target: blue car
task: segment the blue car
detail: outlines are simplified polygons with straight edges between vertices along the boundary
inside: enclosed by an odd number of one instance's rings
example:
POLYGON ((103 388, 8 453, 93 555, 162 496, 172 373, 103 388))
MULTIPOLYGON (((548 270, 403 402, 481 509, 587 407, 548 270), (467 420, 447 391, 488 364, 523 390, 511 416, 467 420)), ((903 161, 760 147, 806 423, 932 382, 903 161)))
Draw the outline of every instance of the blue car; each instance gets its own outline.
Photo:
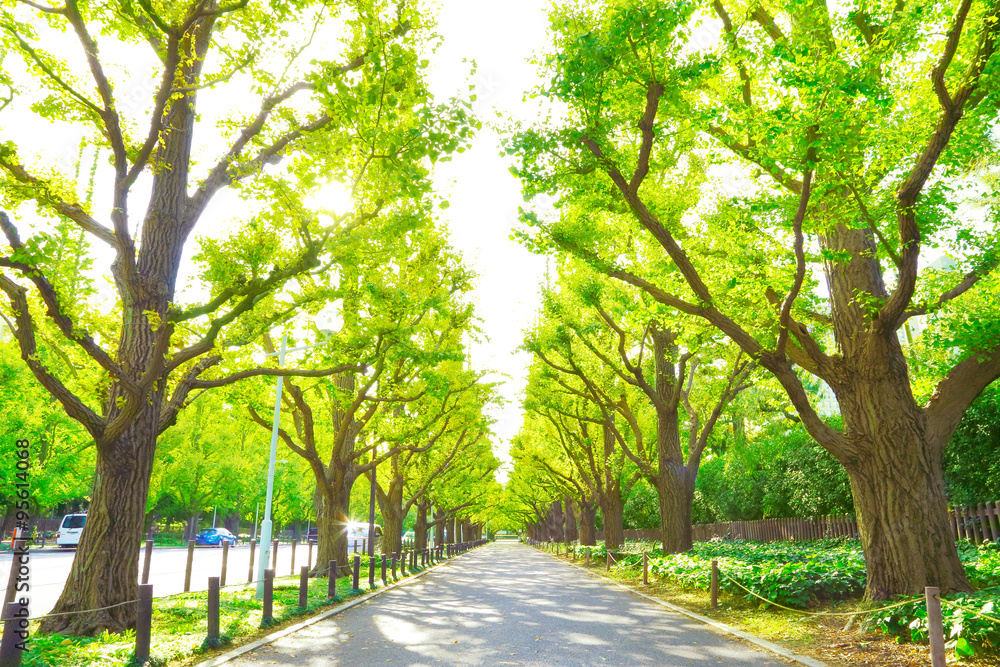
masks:
POLYGON ((225 528, 210 528, 202 531, 197 534, 195 538, 196 545, 201 546, 214 546, 221 547, 223 542, 228 542, 230 546, 234 546, 238 544, 238 538, 225 528))

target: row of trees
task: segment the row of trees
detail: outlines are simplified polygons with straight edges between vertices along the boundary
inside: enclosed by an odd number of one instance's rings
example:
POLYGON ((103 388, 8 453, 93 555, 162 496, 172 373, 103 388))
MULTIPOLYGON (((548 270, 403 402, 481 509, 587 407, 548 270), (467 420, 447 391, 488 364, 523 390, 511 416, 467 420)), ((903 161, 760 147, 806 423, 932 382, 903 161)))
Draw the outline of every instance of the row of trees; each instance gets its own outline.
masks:
POLYGON ((717 411, 746 389, 752 371, 779 387, 792 414, 848 475, 866 557, 869 598, 919 593, 926 584, 957 592, 970 589, 949 532, 943 457, 948 443, 973 400, 1000 375, 1000 331, 997 305, 998 226, 996 112, 1000 5, 991 0, 863 3, 836 7, 807 0, 779 7, 758 3, 632 1, 624 3, 559 2, 551 12, 552 46, 542 63, 549 80, 536 94, 551 103, 552 113, 535 126, 519 128, 508 140, 527 198, 545 193, 558 203, 554 217, 526 210, 521 235, 527 247, 562 258, 561 282, 554 299, 578 298, 590 308, 583 314, 545 316, 529 344, 540 361, 528 398, 549 446, 606 455, 589 473, 594 495, 606 493, 619 463, 629 460, 658 490, 665 550, 684 549, 692 483, 717 411), (840 420, 824 418, 810 389, 822 380, 839 403, 840 420), (685 443, 678 443, 678 405, 689 420, 685 443), (685 405, 703 386, 705 403, 685 405), (647 402, 646 424, 636 397, 647 402))
MULTIPOLYGON (((485 415, 494 393, 468 366, 461 337, 472 335, 473 317, 463 298, 471 280, 436 227, 430 169, 462 148, 478 127, 467 98, 436 102, 425 85, 426 54, 435 47, 430 24, 419 8, 407 2, 379 0, 220 3, 215 0, 125 3, 62 0, 7 3, 0 9, 0 53, 5 139, 0 145, 0 228, 6 241, 0 260, 1 314, 27 371, 66 418, 53 418, 46 446, 75 447, 92 466, 83 479, 90 499, 88 519, 67 583, 53 611, 40 630, 83 635, 131 627, 135 617, 125 602, 137 598, 137 547, 143 532, 154 469, 171 465, 156 449, 193 403, 188 444, 225 429, 220 409, 264 425, 273 390, 263 378, 292 377, 283 406, 293 417, 280 439, 305 462, 316 483, 315 507, 320 524, 320 559, 344 558, 345 542, 330 531, 344 517, 352 482, 379 463, 384 515, 397 523, 407 504, 434 503, 446 521, 490 492, 489 420, 485 415), (281 344, 272 335, 288 335, 291 345, 321 337, 310 317, 335 302, 344 323, 328 343, 280 368, 268 354, 281 344), (78 426, 72 438, 54 435, 69 419, 78 426)), ((265 437, 259 430, 216 441, 228 448, 265 437)))

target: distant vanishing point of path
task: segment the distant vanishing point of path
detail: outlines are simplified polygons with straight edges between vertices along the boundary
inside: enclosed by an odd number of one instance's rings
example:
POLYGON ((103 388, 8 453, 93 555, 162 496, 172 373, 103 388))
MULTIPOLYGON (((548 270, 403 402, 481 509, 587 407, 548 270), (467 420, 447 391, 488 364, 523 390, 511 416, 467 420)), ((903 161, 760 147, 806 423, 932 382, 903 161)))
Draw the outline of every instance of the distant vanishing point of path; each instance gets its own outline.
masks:
POLYGON ((713 665, 769 667, 783 664, 777 657, 725 637, 704 626, 626 592, 519 543, 497 542, 478 549, 417 580, 234 660, 233 666, 292 665, 306 667, 338 665, 608 665, 706 666, 713 665))

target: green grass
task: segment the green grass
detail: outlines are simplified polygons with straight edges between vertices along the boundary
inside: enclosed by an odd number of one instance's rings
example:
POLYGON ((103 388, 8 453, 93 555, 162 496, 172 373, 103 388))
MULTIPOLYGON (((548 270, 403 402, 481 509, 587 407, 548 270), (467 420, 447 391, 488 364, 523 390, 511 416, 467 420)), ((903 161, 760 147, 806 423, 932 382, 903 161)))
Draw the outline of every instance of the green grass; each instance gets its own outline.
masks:
MULTIPOLYGON (((220 594, 220 623, 221 645, 217 650, 205 646, 207 630, 207 592, 182 594, 154 600, 151 642, 151 662, 155 665, 177 662, 190 662, 191 658, 213 652, 225 651, 270 633, 274 628, 299 620, 368 592, 367 568, 362 566, 359 580, 360 590, 352 590, 350 577, 338 579, 336 600, 327 599, 328 583, 327 578, 314 578, 309 581, 308 605, 304 608, 298 608, 298 578, 279 579, 274 586, 273 621, 268 627, 262 627, 262 604, 255 599, 256 584, 235 589, 229 587, 220 594)), ((124 667, 132 662, 135 639, 134 631, 123 634, 105 634, 92 638, 73 637, 61 635, 32 635, 30 650, 23 655, 22 667, 124 667)), ((376 577, 376 589, 381 588, 381 582, 376 577)), ((388 583, 394 582, 388 569, 388 583)))

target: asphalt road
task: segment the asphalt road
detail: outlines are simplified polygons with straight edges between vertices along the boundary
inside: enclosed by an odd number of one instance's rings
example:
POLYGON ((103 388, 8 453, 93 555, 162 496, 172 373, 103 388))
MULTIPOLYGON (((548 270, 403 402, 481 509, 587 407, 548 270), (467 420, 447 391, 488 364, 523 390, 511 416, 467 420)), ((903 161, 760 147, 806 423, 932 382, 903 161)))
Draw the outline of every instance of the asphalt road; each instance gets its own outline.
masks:
POLYGON ((613 665, 706 666, 713 665, 769 667, 783 664, 777 657, 741 643, 517 543, 497 542, 472 552, 419 579, 237 659, 231 664, 242 667, 285 665, 307 667, 386 664, 419 666, 436 664, 501 665, 613 665))
MULTIPOLYGON (((61 592, 71 568, 75 549, 47 549, 30 551, 30 574, 31 612, 33 616, 44 614, 53 608, 61 592)), ((153 584, 154 596, 161 597, 183 592, 187 553, 187 547, 155 547, 151 562, 149 583, 153 584)), ((209 576, 221 576, 222 548, 196 547, 193 561, 191 591, 207 590, 209 576)), ((229 549, 226 584, 246 583, 249 566, 249 543, 229 549)), ((279 544, 276 576, 287 576, 291 574, 291 544, 279 544)), ((0 596, 5 590, 11 559, 11 552, 3 552, 0 557, 0 596)), ((296 553, 296 569, 305 564, 309 556, 307 545, 299 544, 296 553)), ((140 577, 142 569, 142 553, 137 553, 140 577)), ((255 550, 255 562, 259 559, 260 549, 255 550)), ((314 545, 312 553, 315 560, 316 550, 314 545)), ((258 573, 254 567, 254 580, 258 573)))

